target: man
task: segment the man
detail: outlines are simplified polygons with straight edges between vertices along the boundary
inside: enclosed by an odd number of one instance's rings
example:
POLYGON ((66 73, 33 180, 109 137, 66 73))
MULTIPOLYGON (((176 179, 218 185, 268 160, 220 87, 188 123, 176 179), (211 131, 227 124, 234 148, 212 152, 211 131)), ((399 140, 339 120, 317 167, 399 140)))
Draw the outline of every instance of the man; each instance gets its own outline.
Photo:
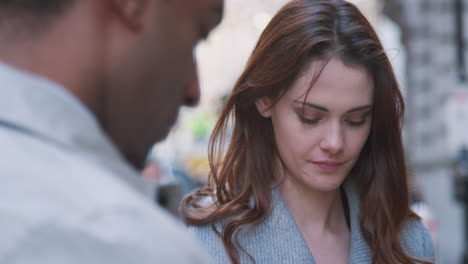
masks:
POLYGON ((221 21, 223 0, 0 0, 0 180, 0 263, 206 263, 199 249, 188 235, 167 214, 156 208, 142 193, 146 187, 139 179, 137 170, 143 166, 146 153, 154 142, 163 139, 176 119, 179 105, 196 105, 199 95, 193 50, 195 44, 221 21))

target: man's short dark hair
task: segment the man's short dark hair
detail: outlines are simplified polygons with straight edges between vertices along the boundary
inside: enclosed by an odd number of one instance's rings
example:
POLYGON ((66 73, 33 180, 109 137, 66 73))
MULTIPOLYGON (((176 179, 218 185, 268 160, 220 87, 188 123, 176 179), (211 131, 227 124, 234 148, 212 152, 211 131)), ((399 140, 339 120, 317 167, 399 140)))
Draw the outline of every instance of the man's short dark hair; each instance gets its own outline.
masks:
POLYGON ((0 0, 0 25, 7 24, 13 20, 16 25, 19 21, 23 25, 27 24, 39 26, 43 25, 50 21, 51 18, 61 14, 77 0, 0 0))
POLYGON ((3 15, 11 15, 15 14, 19 15, 40 16, 46 16, 59 14, 75 0, 0 0, 0 13, 3 15))

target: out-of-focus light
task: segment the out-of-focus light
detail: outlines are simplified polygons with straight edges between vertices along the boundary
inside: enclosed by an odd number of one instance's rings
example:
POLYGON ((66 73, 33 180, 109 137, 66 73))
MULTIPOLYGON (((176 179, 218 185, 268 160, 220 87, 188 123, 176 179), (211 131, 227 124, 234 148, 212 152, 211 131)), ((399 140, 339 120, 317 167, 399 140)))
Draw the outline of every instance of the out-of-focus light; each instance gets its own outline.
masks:
POLYGON ((272 17, 271 15, 265 12, 258 12, 260 13, 256 13, 253 17, 253 23, 254 27, 260 31, 264 31, 263 30, 267 25, 271 19, 272 17))

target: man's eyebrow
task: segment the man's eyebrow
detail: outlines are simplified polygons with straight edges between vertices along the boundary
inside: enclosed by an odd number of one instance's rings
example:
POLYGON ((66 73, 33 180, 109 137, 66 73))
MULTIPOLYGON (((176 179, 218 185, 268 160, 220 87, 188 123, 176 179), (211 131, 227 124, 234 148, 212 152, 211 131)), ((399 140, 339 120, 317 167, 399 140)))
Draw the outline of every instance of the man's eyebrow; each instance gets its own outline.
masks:
POLYGON ((224 4, 222 0, 220 3, 212 6, 209 10, 209 14, 210 18, 206 17, 202 17, 201 20, 202 21, 201 26, 201 39, 205 41, 208 37, 208 36, 212 29, 219 25, 222 20, 223 15, 224 11, 224 4))
POLYGON ((223 15, 224 11, 224 1, 221 1, 221 2, 213 7, 213 12, 215 12, 216 18, 216 22, 214 26, 217 26, 222 20, 223 15))
MULTIPOLYGON (((325 107, 311 103, 295 100, 294 102, 298 104, 316 109, 323 112, 329 112, 329 110, 325 107)), ((351 109, 346 112, 348 113, 358 112, 360 111, 367 110, 372 108, 372 106, 370 103, 369 105, 365 105, 356 107, 351 109)))

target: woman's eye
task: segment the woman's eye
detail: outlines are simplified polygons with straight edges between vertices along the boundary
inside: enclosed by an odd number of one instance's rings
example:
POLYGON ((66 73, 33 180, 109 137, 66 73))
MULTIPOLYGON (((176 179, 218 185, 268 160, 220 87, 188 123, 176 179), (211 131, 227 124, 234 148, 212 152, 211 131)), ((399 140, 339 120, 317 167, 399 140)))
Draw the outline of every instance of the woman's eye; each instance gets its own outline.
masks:
POLYGON ((306 118, 302 116, 299 115, 299 119, 302 120, 300 121, 306 124, 316 124, 321 120, 318 118, 313 119, 307 118, 306 118))
POLYGON ((345 120, 345 122, 346 122, 351 126, 361 126, 365 124, 366 123, 366 119, 362 119, 364 120, 355 121, 351 120, 345 120))

